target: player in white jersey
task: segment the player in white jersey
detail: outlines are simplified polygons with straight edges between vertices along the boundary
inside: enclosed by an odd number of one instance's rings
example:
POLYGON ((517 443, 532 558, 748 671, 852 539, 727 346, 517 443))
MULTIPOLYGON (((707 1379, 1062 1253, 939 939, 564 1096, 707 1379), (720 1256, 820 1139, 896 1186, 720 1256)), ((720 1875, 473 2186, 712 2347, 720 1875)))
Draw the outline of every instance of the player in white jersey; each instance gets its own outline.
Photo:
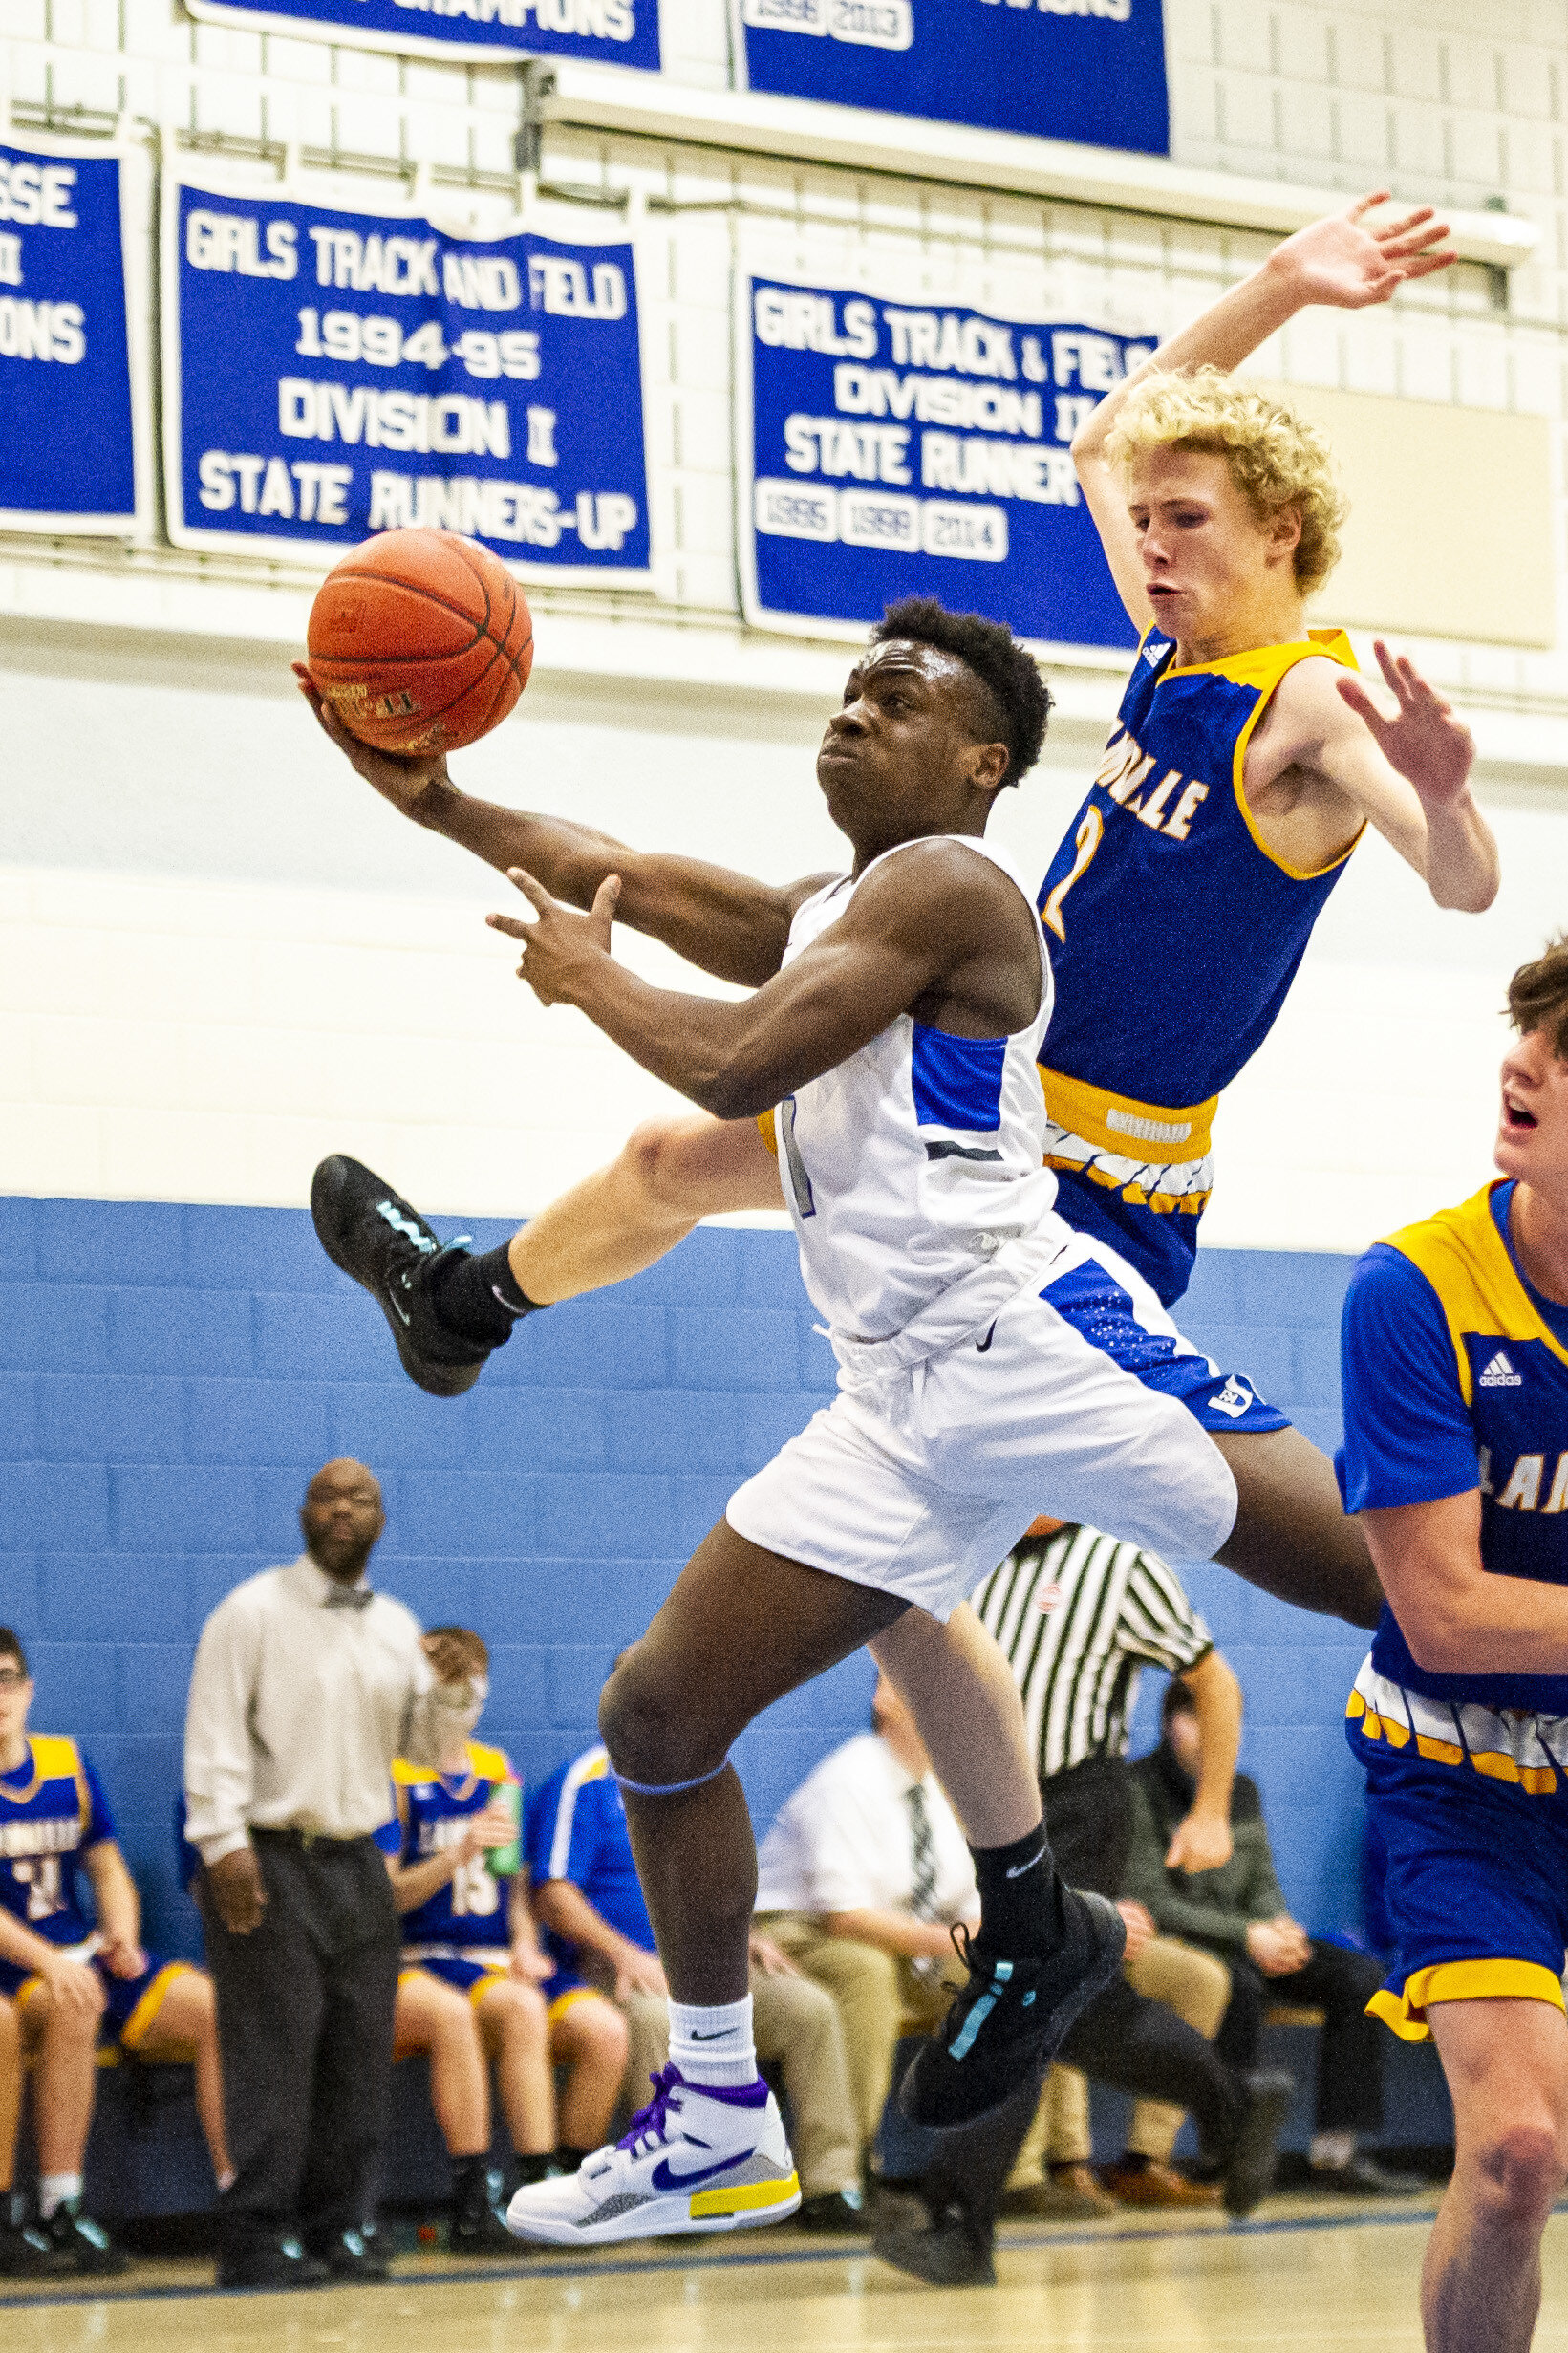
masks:
MULTIPOLYGON (((841 1368, 841 1396, 735 1498, 605 1692, 601 1717, 673 1996, 672 2075, 626 2142, 571 2179, 521 2192, 514 2226, 571 2243, 772 2218, 792 2206, 784 2146, 755 2078, 746 1996, 746 1930, 755 1885, 754 1841, 728 1748, 759 1710, 921 1608, 943 1619, 1038 1512, 1042 1484, 1064 1512, 1117 1505, 1116 1525, 1158 1549, 1206 1557, 1230 1534, 1237 1495, 1225 1459, 1184 1407, 1122 1371, 1039 1296, 1072 1236, 1053 1214, 1034 1061, 1050 1007, 1042 937, 1024 884, 981 838, 995 799, 1038 755, 1047 700, 1033 662, 1003 629, 926 607, 876 642, 855 670, 819 754, 820 788, 855 854, 849 875, 781 892, 709 869, 688 870, 654 929, 696 962, 760 986, 739 1004, 653 988, 615 963, 609 947, 618 884, 607 863, 587 914, 517 875, 538 919, 491 918, 524 941, 523 971, 545 1002, 573 1003, 644 1065, 722 1117, 776 1112, 806 1285, 828 1322, 841 1368)), ((954 2126, 985 2112, 1038 2070, 1089 1989, 1112 1974, 1123 1936, 1114 1915, 1056 1881, 1037 1815, 1026 1836, 977 1853, 985 1913, 950 2021, 904 2087, 918 2122, 954 2126)), ((356 1163, 333 1158, 319 1170, 311 1203, 328 1250, 383 1304, 409 1369, 427 1385, 464 1313, 491 1290, 505 1306, 505 1255, 446 1251, 411 1208, 356 1163)), ((453 1389, 469 1385, 484 1350, 446 1350, 453 1389)))

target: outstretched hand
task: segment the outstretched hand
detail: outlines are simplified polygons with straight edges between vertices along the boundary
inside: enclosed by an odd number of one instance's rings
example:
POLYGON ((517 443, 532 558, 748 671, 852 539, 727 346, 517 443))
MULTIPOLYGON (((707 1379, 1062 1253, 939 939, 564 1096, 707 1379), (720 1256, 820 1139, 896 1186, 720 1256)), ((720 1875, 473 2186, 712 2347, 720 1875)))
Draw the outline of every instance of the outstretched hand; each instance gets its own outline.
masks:
POLYGON ((1398 709, 1393 718, 1385 718, 1359 678, 1346 673, 1336 680, 1341 698, 1363 721, 1392 766, 1412 783, 1425 805, 1440 809, 1457 800, 1466 788, 1475 750, 1471 731, 1452 714, 1451 706, 1425 680, 1407 657, 1393 658, 1382 639, 1375 641, 1375 650, 1385 682, 1397 698, 1398 709))
POLYGON ((311 707, 324 733, 346 755, 355 771, 403 815, 418 818, 418 805, 429 789, 449 784, 444 754, 402 756, 376 749, 355 737, 324 701, 305 663, 291 664, 302 694, 311 707))
POLYGON ((611 874, 601 883, 587 914, 553 898, 538 881, 519 868, 511 868, 507 877, 537 912, 533 921, 495 913, 486 917, 488 925, 523 944, 517 974, 527 982, 544 1005, 577 1003, 575 989, 589 968, 610 955, 613 915, 621 891, 620 876, 611 874))
POLYGON ((1270 256, 1268 268, 1290 276, 1300 308, 1312 304, 1357 309, 1388 301, 1402 284, 1450 266, 1458 257, 1452 249, 1439 249, 1450 231, 1429 206, 1422 206, 1385 225, 1367 226, 1366 215, 1389 201, 1389 190, 1378 190, 1361 199, 1342 212, 1318 221, 1285 240, 1270 256))

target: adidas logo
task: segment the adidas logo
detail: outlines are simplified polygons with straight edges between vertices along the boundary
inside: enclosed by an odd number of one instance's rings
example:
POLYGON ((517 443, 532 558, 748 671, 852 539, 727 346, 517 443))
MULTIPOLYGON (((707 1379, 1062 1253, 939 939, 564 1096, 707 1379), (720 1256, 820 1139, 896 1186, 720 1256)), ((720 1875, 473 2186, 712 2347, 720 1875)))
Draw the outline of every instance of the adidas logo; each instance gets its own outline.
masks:
POLYGON ((1515 1371, 1505 1352, 1498 1350, 1485 1367, 1479 1376, 1479 1386, 1490 1388, 1522 1386, 1522 1376, 1515 1371))
POLYGON ((1143 648, 1143 658, 1151 667, 1157 667, 1169 649, 1168 642, 1151 638, 1143 648))

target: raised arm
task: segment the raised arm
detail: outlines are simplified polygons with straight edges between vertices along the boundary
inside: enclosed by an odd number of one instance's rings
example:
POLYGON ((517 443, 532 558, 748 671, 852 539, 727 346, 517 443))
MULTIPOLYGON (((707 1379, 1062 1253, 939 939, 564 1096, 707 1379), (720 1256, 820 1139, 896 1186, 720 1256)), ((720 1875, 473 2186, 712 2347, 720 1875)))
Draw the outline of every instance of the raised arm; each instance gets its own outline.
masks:
POLYGON ((660 940, 699 969, 741 985, 758 986, 780 968, 794 911, 826 876, 776 888, 701 860, 636 852, 588 826, 494 805, 461 792, 449 777, 443 756, 413 760, 376 751, 352 736, 322 702, 302 665, 294 665, 301 686, 324 731, 365 781, 404 816, 452 841, 505 874, 521 867, 567 904, 587 909, 609 874, 620 877, 619 920, 660 940))
POLYGON ((1393 717, 1385 717, 1358 677, 1323 659, 1300 663, 1284 678, 1248 755, 1247 788, 1286 768, 1315 772, 1335 787, 1356 814, 1372 824, 1426 882, 1438 907, 1481 913, 1493 902, 1500 880, 1495 839, 1469 787, 1475 747, 1469 731, 1405 657, 1394 658, 1380 639, 1375 650, 1385 681, 1397 701, 1393 717))
POLYGON ((1024 1027, 1038 1003, 1038 963, 1033 1004, 1015 1007, 982 998, 1004 984, 999 942, 1027 941, 1028 911, 1015 885, 958 843, 940 836, 910 844, 898 860, 867 878, 841 917, 777 976, 741 1003, 723 1003, 651 986, 617 963, 610 952, 610 927, 616 906, 613 879, 606 883, 587 918, 559 906, 526 874, 512 876, 538 912, 537 922, 492 915, 489 923, 525 944, 519 971, 545 1003, 571 1003, 644 1068, 721 1119, 754 1117, 857 1051, 900 1014, 927 1004, 922 1017, 933 1020, 956 982, 979 1016, 967 1034, 993 1035, 1024 1027))
POLYGON ((1100 402, 1073 439, 1072 457, 1123 604, 1141 632, 1152 619, 1135 531, 1121 481, 1105 457, 1106 442, 1130 392, 1150 374, 1214 366, 1228 371, 1239 365, 1300 310, 1317 304, 1356 310, 1387 301, 1404 282, 1450 265, 1457 256, 1434 250, 1449 230, 1424 206, 1385 227, 1366 227, 1366 216, 1389 198, 1382 189, 1293 235, 1271 252, 1261 265, 1166 343, 1100 402))

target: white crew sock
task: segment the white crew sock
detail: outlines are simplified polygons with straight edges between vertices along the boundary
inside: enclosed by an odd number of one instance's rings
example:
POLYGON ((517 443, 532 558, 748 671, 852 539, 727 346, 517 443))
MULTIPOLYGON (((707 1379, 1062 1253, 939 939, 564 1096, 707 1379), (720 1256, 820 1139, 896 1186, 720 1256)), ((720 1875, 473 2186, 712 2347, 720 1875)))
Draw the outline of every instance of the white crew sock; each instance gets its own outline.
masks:
POLYGON ((703 2006, 669 2002, 670 2033, 670 2059, 687 2082, 698 2086, 743 2087, 757 2081, 752 1996, 728 2005, 703 2006))
POLYGON ((1337 2170, 1348 2167, 1355 2157, 1356 2137, 1353 2132, 1321 2132, 1314 2135, 1310 2144, 1309 2160, 1311 2166, 1337 2170))
POLYGON ((82 2191, 82 2175, 77 2172, 40 2175, 39 2184, 39 2209, 41 2219, 47 2222, 62 2205, 79 2197, 82 2191))

